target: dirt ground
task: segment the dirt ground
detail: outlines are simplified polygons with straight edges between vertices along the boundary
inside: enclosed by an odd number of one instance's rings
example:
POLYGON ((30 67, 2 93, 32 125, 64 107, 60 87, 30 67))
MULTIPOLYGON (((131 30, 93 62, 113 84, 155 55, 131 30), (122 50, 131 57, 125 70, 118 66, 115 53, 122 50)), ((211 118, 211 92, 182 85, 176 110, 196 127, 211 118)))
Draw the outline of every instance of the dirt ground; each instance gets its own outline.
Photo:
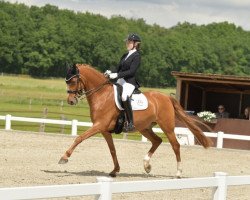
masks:
MULTIPOLYGON (((70 136, 54 134, 43 134, 15 131, 8 131, 0 130, 0 187, 28 186, 45 185, 85 183, 92 183, 96 182, 96 177, 105 176, 114 168, 107 144, 102 138, 92 138, 87 140, 80 144, 71 157, 68 164, 64 165, 57 164, 59 159, 67 148, 72 144, 74 137, 70 136)), ((132 141, 120 140, 115 140, 118 158, 121 168, 121 172, 113 181, 151 180, 168 179, 175 179, 176 167, 176 162, 174 153, 169 144, 164 143, 158 149, 151 160, 152 168, 150 175, 147 175, 144 171, 142 163, 143 158, 151 146, 149 142, 145 143, 132 141)), ((219 171, 225 172, 229 175, 250 175, 250 151, 226 149, 218 149, 214 148, 206 149, 199 147, 182 146, 181 151, 183 174, 184 178, 213 176, 213 173, 219 171)), ((147 199, 160 200, 207 200, 212 198, 212 188, 200 188, 198 189, 190 189, 146 192, 115 194, 111 197, 116 200, 121 199, 125 200, 130 199, 143 200, 147 199)), ((233 186, 228 187, 227 200, 250 200, 250 185, 246 186, 233 186)), ((68 197, 59 199, 95 199, 95 196, 85 196, 83 197, 68 197)))

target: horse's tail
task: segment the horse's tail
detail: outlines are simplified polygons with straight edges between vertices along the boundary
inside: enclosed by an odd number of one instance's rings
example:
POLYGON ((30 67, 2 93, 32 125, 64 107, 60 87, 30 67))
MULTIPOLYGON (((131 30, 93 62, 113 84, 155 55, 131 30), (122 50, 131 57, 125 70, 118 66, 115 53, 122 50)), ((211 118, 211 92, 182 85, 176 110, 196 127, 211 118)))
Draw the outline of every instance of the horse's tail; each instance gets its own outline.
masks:
POLYGON ((213 143, 210 138, 206 137, 202 131, 195 123, 198 123, 206 127, 210 130, 212 129, 205 124, 188 116, 183 109, 177 100, 172 97, 170 97, 170 99, 174 108, 176 117, 181 121, 185 123, 186 125, 194 135, 201 145, 205 148, 207 148, 213 145, 213 143))

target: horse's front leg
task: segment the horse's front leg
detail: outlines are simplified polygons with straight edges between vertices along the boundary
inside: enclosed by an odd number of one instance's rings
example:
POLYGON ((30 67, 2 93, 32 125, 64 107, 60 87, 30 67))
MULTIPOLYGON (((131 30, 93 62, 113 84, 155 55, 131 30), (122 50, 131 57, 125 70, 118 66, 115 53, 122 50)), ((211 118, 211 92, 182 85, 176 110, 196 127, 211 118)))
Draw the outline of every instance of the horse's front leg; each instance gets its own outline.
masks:
POLYGON ((66 151, 59 161, 58 163, 60 164, 64 164, 68 162, 68 158, 70 157, 74 150, 77 146, 79 144, 84 140, 94 135, 99 132, 99 129, 97 127, 93 126, 92 127, 82 134, 77 137, 74 141, 70 148, 66 151))
POLYGON ((113 160, 114 166, 113 172, 112 170, 109 174, 111 177, 116 177, 117 173, 120 171, 120 167, 118 161, 116 153, 116 151, 113 140, 112 135, 108 132, 103 132, 102 134, 104 137, 109 147, 110 152, 113 160))

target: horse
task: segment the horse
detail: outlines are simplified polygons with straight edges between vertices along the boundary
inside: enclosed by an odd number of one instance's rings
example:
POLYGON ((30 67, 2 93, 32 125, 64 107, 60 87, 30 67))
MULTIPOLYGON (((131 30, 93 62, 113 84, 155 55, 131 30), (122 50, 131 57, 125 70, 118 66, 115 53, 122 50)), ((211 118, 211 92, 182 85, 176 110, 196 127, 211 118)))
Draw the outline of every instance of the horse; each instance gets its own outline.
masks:
MULTIPOLYGON (((111 132, 114 128, 118 116, 120 111, 115 104, 113 85, 103 74, 87 64, 76 64, 69 69, 66 79, 66 83, 68 88, 68 95, 67 100, 68 104, 73 105, 77 104, 79 96, 85 95, 90 108, 90 115, 93 126, 83 133, 77 136, 70 148, 65 152, 59 161, 59 164, 63 164, 67 163, 69 158, 78 144, 90 137, 101 132, 107 143, 113 160, 114 168, 109 174, 109 176, 114 177, 120 172, 120 166, 118 161, 114 144, 111 132)), ((186 125, 194 135, 198 141, 205 149, 212 145, 212 141, 204 135, 202 131, 197 124, 194 119, 187 115, 177 100, 170 96, 156 91, 149 91, 144 93, 144 94, 148 100, 148 105, 147 109, 138 111, 133 111, 135 129, 150 141, 152 145, 148 152, 143 159, 144 170, 148 173, 150 173, 151 169, 150 159, 156 150, 162 142, 162 139, 154 133, 152 127, 158 124, 168 138, 176 157, 177 165, 177 171, 176 176, 181 177, 182 170, 181 168, 180 145, 177 140, 174 132, 175 124, 175 117, 186 124, 186 125)))

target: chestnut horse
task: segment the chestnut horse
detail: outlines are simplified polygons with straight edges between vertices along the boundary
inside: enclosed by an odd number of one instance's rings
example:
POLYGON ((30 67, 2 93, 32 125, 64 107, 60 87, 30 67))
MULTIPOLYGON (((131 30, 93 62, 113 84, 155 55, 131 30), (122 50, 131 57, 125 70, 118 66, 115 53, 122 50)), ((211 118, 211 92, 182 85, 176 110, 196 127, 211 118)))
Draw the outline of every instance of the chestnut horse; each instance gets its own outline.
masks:
MULTIPOLYGON (((115 123, 120 111, 118 109, 115 104, 113 86, 105 76, 89 65, 81 64, 77 64, 71 68, 68 73, 68 80, 66 80, 69 94, 67 100, 69 104, 73 105, 77 104, 77 98, 85 93, 90 109, 90 116, 93 123, 93 126, 85 132, 77 137, 71 146, 60 159, 59 164, 67 163, 75 148, 84 140, 98 133, 101 133, 105 139, 109 147, 112 157, 114 165, 114 169, 108 174, 114 178, 120 170, 112 135, 110 131, 114 129, 115 123)), ((194 120, 186 114, 178 102, 173 98, 162 93, 154 91, 144 93, 148 100, 148 108, 140 111, 133 111, 135 129, 138 131, 149 140, 151 141, 152 146, 144 158, 144 168, 147 173, 151 171, 150 159, 155 151, 162 142, 162 139, 153 132, 152 127, 157 124, 158 124, 166 135, 175 153, 177 162, 177 177, 181 177, 181 168, 180 145, 177 140, 174 132, 175 124, 175 117, 176 117, 186 124, 186 125, 194 135, 201 145, 202 145, 206 148, 212 145, 211 140, 204 135, 200 128, 196 125, 194 120)))

